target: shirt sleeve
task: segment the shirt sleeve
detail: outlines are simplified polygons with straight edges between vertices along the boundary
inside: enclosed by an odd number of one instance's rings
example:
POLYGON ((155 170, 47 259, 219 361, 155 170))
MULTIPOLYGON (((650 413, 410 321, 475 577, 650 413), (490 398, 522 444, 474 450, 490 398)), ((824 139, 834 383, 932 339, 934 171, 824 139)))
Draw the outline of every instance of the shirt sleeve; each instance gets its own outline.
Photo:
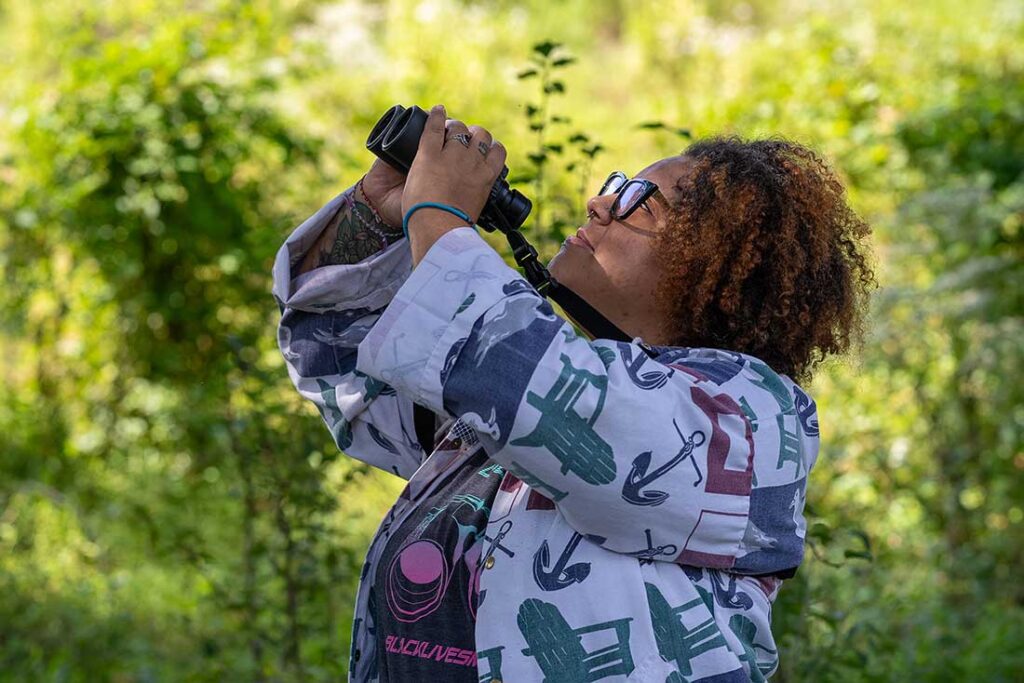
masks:
POLYGON ((684 366, 651 361, 638 343, 583 339, 477 233, 467 227, 454 229, 435 242, 359 347, 357 369, 385 381, 429 408, 457 416, 477 430, 491 457, 551 502, 575 530, 611 550, 641 558, 723 569, 732 568, 741 554, 749 519, 756 447, 778 450, 777 401, 738 360, 719 382, 684 366), (758 411, 757 437, 746 409, 758 411))
POLYGON ((348 191, 341 193, 293 231, 277 253, 273 269, 273 294, 282 313, 278 329, 278 342, 291 379, 299 393, 317 407, 338 448, 351 457, 408 479, 423 461, 424 453, 415 436, 411 401, 386 382, 362 373, 356 367, 357 348, 411 271, 411 256, 407 239, 402 239, 356 264, 323 266, 295 276, 297 266, 344 204, 348 191))

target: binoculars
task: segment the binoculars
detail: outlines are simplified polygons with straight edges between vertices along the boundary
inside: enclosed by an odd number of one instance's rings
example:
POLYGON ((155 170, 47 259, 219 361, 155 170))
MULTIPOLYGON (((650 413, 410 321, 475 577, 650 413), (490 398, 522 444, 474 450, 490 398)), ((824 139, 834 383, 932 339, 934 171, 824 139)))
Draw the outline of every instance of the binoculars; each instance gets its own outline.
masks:
MULTIPOLYGON (((428 116, 427 112, 417 106, 406 108, 401 105, 395 105, 386 112, 373 127, 366 141, 366 147, 379 158, 402 173, 408 173, 419 146, 419 142, 428 116)), ((526 220, 532 209, 532 202, 519 192, 510 188, 506 179, 509 169, 504 165, 501 173, 493 185, 486 203, 477 221, 478 225, 488 231, 498 230, 507 234, 518 229, 526 220)))

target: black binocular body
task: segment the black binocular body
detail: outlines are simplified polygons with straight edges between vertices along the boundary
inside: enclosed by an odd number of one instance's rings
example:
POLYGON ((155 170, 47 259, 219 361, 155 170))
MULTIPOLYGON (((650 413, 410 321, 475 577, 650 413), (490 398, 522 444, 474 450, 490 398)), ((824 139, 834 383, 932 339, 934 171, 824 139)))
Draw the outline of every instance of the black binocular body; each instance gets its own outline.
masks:
MULTIPOLYGON (((379 158, 404 174, 408 172, 417 152, 428 115, 426 111, 415 105, 409 108, 396 104, 380 118, 373 128, 366 141, 366 147, 379 158)), ((532 202, 519 192, 511 188, 506 179, 509 169, 504 165, 501 173, 493 185, 486 203, 477 221, 478 225, 488 231, 498 230, 504 233, 519 229, 532 211, 532 202)))

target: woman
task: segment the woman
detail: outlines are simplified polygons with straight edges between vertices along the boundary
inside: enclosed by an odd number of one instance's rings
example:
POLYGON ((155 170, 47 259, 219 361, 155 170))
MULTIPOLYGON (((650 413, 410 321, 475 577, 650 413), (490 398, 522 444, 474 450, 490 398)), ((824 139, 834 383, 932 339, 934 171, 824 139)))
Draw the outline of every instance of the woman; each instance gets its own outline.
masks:
POLYGON ((356 186, 338 196, 293 232, 276 259, 274 293, 283 311, 278 340, 299 393, 316 404, 341 451, 410 480, 371 543, 358 591, 350 666, 353 681, 762 681, 778 667, 769 614, 782 579, 792 576, 803 556, 805 480, 819 449, 815 404, 793 380, 805 380, 823 356, 844 350, 855 333, 871 279, 862 244, 869 228, 846 206, 841 185, 811 151, 783 141, 710 140, 647 167, 631 182, 616 174, 588 204, 588 221, 550 262, 550 272, 634 338, 632 343, 582 338, 457 214, 436 207, 408 211, 421 202, 441 203, 476 219, 505 160, 505 150, 485 129, 449 119, 433 108, 407 179, 378 161, 356 186), (417 444, 411 416, 414 401, 445 417, 436 444, 417 444))

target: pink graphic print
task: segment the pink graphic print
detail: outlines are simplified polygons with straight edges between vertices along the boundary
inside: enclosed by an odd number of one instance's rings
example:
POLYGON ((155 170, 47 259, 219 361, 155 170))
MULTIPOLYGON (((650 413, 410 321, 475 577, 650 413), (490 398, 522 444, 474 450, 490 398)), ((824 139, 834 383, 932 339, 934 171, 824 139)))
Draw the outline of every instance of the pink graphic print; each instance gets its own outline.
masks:
POLYGON ((468 510, 471 514, 487 508, 482 499, 469 494, 457 494, 446 505, 432 509, 406 540, 394 557, 387 571, 385 593, 389 609, 396 620, 408 623, 417 621, 436 611, 443 600, 459 562, 465 562, 469 577, 467 597, 470 615, 475 621, 479 587, 479 564, 481 549, 477 541, 484 530, 472 524, 465 524, 460 521, 460 513, 468 510), (435 540, 422 537, 432 522, 447 513, 455 522, 458 530, 458 538, 450 550, 451 556, 446 556, 445 549, 435 540))

